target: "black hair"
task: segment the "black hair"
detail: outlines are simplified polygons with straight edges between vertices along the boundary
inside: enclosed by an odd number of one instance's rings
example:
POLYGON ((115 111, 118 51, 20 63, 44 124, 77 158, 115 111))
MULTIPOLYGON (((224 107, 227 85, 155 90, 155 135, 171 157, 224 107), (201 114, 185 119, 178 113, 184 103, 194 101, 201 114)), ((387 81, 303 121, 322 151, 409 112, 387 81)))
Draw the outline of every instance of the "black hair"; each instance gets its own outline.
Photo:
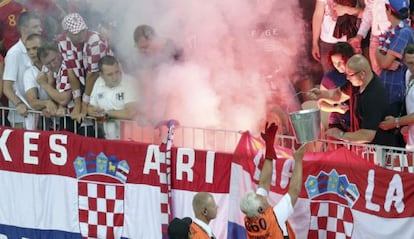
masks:
POLYGON ((54 42, 43 42, 41 46, 38 49, 37 53, 37 57, 40 59, 44 58, 48 56, 50 50, 51 51, 58 52, 60 55, 57 44, 54 42))
POLYGON ((404 51, 404 55, 407 54, 414 54, 414 44, 409 44, 405 47, 404 51))
POLYGON ((141 37, 143 37, 149 40, 153 39, 155 36, 156 35, 154 30, 151 26, 147 25, 140 25, 136 27, 133 34, 133 38, 136 43, 141 37))
POLYGON ((113 56, 109 55, 105 55, 107 56, 104 56, 99 60, 98 65, 99 71, 102 71, 102 66, 105 65, 112 65, 119 64, 118 60, 113 56))
POLYGON ((409 8, 403 8, 399 10, 397 16, 398 14, 397 18, 399 18, 401 20, 407 19, 410 15, 410 11, 409 8))
POLYGON ((338 42, 336 43, 335 43, 331 50, 329 52, 328 56, 328 60, 332 65, 332 61, 331 58, 333 55, 340 54, 346 63, 348 60, 348 59, 352 57, 355 53, 353 47, 347 42, 338 42))

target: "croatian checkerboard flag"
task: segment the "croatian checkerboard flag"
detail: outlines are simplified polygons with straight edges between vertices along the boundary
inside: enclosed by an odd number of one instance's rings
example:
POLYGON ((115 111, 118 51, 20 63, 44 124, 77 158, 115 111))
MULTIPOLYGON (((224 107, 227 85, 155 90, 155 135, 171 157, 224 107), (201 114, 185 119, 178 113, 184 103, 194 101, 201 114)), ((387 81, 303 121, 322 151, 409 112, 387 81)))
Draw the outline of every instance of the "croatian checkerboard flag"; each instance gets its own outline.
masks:
POLYGON ((73 164, 78 178, 78 210, 80 231, 83 238, 121 238, 123 233, 124 217, 124 201, 125 189, 124 185, 129 171, 129 164, 124 160, 118 162, 115 156, 107 157, 102 151, 95 159, 90 154, 87 163, 83 157, 77 157, 73 164), (85 174, 88 168, 90 174, 85 174))
POLYGON ((345 205, 336 202, 322 201, 311 201, 311 213, 310 226, 309 231, 308 238, 317 239, 351 239, 353 228, 353 218, 352 213, 349 207, 345 205))
POLYGON ((80 230, 83 238, 121 238, 124 220, 124 184, 113 178, 102 175, 98 176, 99 180, 94 179, 88 180, 78 180, 79 216, 80 230), (102 179, 103 176, 106 179, 102 179))

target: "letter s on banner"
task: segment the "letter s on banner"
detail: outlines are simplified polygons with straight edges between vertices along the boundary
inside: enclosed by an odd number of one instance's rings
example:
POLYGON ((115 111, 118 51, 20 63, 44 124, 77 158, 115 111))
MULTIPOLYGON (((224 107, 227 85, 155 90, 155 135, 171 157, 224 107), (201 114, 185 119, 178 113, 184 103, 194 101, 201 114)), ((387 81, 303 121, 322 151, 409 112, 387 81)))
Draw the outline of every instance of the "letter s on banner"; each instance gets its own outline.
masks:
POLYGON ((58 165, 64 165, 66 164, 68 155, 67 154, 67 150, 65 146, 63 145, 67 145, 67 135, 53 134, 49 137, 49 141, 50 149, 56 153, 50 153, 50 159, 53 164, 58 165), (58 141, 60 141, 60 144, 58 144, 58 141))

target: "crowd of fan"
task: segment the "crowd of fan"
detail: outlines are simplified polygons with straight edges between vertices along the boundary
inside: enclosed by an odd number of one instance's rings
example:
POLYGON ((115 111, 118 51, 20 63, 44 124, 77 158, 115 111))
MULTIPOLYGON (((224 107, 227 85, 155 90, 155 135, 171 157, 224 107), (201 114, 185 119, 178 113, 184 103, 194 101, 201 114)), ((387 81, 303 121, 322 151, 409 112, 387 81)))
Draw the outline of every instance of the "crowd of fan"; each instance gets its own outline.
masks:
MULTIPOLYGON (((27 6, 8 0, 0 5, 1 68, 2 78, 1 83, 2 105, 11 108, 4 124, 25 129, 54 128, 63 129, 87 135, 94 134, 93 123, 90 118, 107 120, 98 129, 99 137, 119 138, 119 122, 111 119, 133 119, 152 110, 151 106, 141 109, 135 107, 143 94, 151 94, 150 78, 154 68, 161 62, 176 61, 182 59, 183 53, 171 40, 158 37, 150 25, 138 25, 132 35, 138 52, 127 73, 134 77, 125 74, 126 64, 119 62, 116 50, 111 43, 111 32, 114 28, 110 23, 100 22, 89 28, 86 13, 87 6, 79 6, 67 1, 29 1, 27 6), (31 114, 33 110, 43 112, 37 115, 31 114), (146 89, 139 93, 130 89, 146 89)), ((411 87, 411 73, 409 65, 404 60, 404 51, 414 44, 414 33, 410 18, 410 4, 408 0, 316 0, 312 23, 312 57, 321 63, 324 74, 320 89, 311 90, 309 98, 317 99, 322 110, 332 112, 326 134, 331 139, 360 143, 370 143, 393 146, 405 146, 403 134, 410 135, 407 145, 414 145, 414 127, 411 131, 411 102, 409 98, 411 87), (381 81, 379 91, 384 91, 386 100, 382 105, 382 95, 377 90, 370 94, 373 82, 381 81), (352 62, 347 61, 357 54, 352 62)))
POLYGON ((414 40, 414 31, 412 27, 410 4, 409 0, 369 0, 361 1, 317 0, 313 16, 312 39, 312 56, 323 65, 324 74, 320 89, 314 89, 311 93, 311 98, 318 100, 322 110, 331 112, 328 122, 326 134, 328 138, 356 143, 368 143, 411 148, 414 142, 411 138, 414 134, 413 121, 411 120, 412 106, 414 99, 410 98, 411 85, 412 79, 410 66, 407 62, 407 57, 411 57, 414 40))
MULTIPOLYGON (((134 78, 124 73, 121 64, 111 48, 110 41, 113 26, 107 22, 101 22, 92 30, 86 20, 78 12, 86 7, 72 4, 68 1, 52 1, 29 1, 25 7, 16 1, 4 1, 0 6, 0 46, 2 53, 0 57, 0 94, 3 106, 10 107, 7 117, 3 117, 2 124, 18 128, 33 129, 55 129, 66 130, 84 135, 103 137, 110 139, 120 139, 119 119, 130 120, 135 118, 139 110, 136 106, 139 98, 137 83, 134 78), (97 125, 99 129, 93 129, 97 125)), ((134 74, 147 74, 159 62, 177 59, 180 53, 172 42, 157 37, 154 30, 148 25, 136 26, 133 36, 138 52, 137 57, 147 58, 135 61, 133 75, 137 78, 141 78, 134 74)), ((7 114, 3 107, 2 114, 7 114)))

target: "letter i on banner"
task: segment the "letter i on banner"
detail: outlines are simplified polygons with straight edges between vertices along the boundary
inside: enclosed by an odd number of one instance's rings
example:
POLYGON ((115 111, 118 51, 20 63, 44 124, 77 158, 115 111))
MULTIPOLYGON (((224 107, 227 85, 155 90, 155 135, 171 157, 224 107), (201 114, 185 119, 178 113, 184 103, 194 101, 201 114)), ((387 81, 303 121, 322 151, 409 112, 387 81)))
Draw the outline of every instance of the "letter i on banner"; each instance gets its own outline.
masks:
POLYGON ((160 128, 162 125, 166 125, 168 129, 168 132, 166 136, 163 140, 160 146, 160 152, 165 155, 163 162, 160 162, 160 171, 161 193, 162 200, 161 203, 162 225, 162 232, 165 236, 167 233, 167 229, 169 221, 171 221, 171 203, 172 199, 171 194, 171 150, 173 142, 174 132, 175 125, 178 125, 178 121, 174 120, 170 120, 168 121, 163 121, 157 124, 156 128, 160 128))

